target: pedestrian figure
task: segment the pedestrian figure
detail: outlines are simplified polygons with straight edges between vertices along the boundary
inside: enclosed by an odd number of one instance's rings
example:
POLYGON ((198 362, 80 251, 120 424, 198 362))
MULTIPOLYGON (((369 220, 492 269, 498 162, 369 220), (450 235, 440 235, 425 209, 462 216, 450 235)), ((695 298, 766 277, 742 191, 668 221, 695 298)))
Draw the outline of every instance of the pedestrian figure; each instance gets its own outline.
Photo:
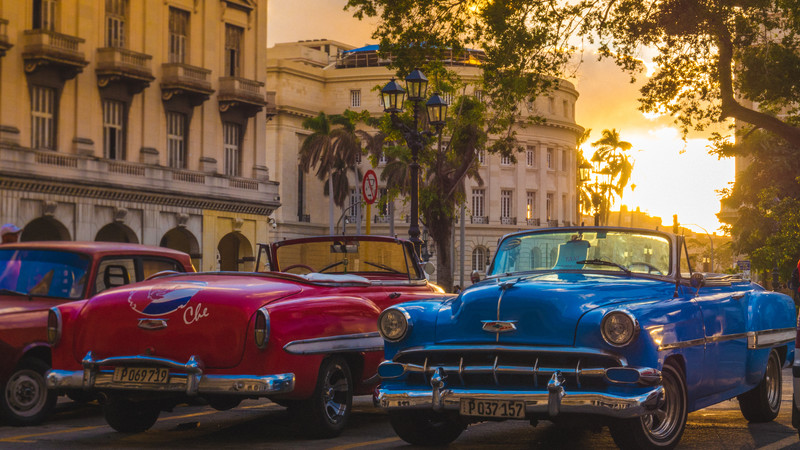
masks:
POLYGON ((17 242, 19 240, 19 236, 21 229, 12 223, 7 223, 0 228, 0 238, 2 244, 13 243, 17 242))
POLYGON ((789 283, 789 287, 793 293, 793 299, 797 307, 800 307, 800 260, 799 260, 791 275, 789 283))

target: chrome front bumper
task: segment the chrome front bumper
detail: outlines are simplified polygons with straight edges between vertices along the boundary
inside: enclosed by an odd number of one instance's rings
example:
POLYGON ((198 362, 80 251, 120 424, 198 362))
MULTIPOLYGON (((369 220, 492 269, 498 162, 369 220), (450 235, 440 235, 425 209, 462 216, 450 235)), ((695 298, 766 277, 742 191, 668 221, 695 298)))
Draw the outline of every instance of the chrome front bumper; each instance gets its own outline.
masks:
POLYGON ((434 374, 431 379, 431 389, 414 389, 396 388, 381 386, 378 390, 377 402, 383 408, 391 410, 406 409, 432 409, 437 411, 448 410, 460 411, 460 402, 465 399, 482 400, 517 400, 525 402, 527 413, 546 413, 552 416, 564 413, 575 413, 594 414, 618 418, 629 418, 638 417, 654 411, 663 401, 664 391, 662 386, 654 386, 642 393, 630 396, 616 395, 603 392, 580 391, 571 393, 566 391, 560 374, 554 374, 547 386, 547 390, 535 391, 526 390, 446 388, 442 377, 434 374))
POLYGON ((117 357, 95 360, 90 351, 82 361, 84 369, 79 371, 50 370, 46 376, 48 389, 70 389, 101 390, 105 389, 184 393, 191 396, 199 394, 222 394, 248 396, 266 396, 293 391, 295 380, 294 373, 267 375, 213 375, 204 373, 202 363, 193 355, 186 364, 163 358, 144 356, 135 356, 117 357), (167 367, 171 369, 168 382, 163 384, 117 382, 113 381, 113 370, 100 370, 101 367, 125 366, 123 365, 167 367), (172 370, 181 371, 174 374, 172 370))

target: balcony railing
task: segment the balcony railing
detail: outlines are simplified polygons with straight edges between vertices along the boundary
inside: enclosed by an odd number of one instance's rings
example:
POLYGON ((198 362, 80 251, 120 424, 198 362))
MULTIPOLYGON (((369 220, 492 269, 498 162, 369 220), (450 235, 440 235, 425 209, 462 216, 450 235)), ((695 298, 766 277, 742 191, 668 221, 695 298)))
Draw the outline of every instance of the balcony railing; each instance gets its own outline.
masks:
POLYGON ((113 79, 128 85, 128 90, 133 93, 141 92, 145 88, 155 79, 152 73, 152 56, 123 48, 107 47, 97 49, 96 72, 98 76, 98 85, 105 88, 113 79))
POLYGON ((502 225, 516 225, 517 221, 516 217, 502 217, 501 216, 500 221, 502 225))
POLYGON ((311 223, 309 222, 311 221, 310 214, 300 214, 298 217, 299 222, 311 223))
POLYGON ((221 101, 241 101, 261 106, 266 105, 266 97, 264 89, 264 83, 258 81, 237 77, 221 77, 219 80, 219 89, 218 96, 221 101))
POLYGON ((471 219, 471 223, 474 224, 488 224, 489 222, 488 217, 486 216, 472 216, 471 219))
POLYGON ((268 119, 277 115, 276 92, 274 91, 266 91, 266 102, 265 111, 268 119))
POLYGON ((3 147, 0 151, 0 177, 5 178, 5 173, 25 173, 36 179, 55 179, 67 189, 98 189, 104 192, 134 198, 143 192, 162 197, 169 202, 188 195, 195 199, 199 207, 213 203, 223 208, 244 208, 254 214, 266 214, 278 206, 278 186, 276 182, 244 178, 232 178, 217 174, 211 174, 190 170, 172 168, 138 162, 106 159, 97 157, 30 149, 23 147, 3 147))
POLYGON ((374 215, 373 218, 373 223, 389 223, 391 219, 390 216, 386 215, 374 215))
POLYGON ((558 220, 548 220, 547 222, 547 226, 550 227, 558 227, 559 223, 558 220))
POLYGON ((79 51, 79 44, 83 43, 84 39, 55 32, 49 30, 35 29, 33 30, 25 30, 23 36, 23 51, 22 55, 25 62, 25 69, 28 73, 35 71, 41 64, 54 65, 62 70, 64 79, 72 78, 80 72, 88 63, 83 52, 79 51))
POLYGON ((193 66, 181 63, 166 63, 162 65, 162 81, 161 86, 164 94, 173 89, 187 90, 201 95, 206 98, 214 92, 209 78, 211 71, 208 69, 193 66))
POLYGON ((540 226, 540 219, 536 218, 530 218, 525 220, 528 226, 540 226))

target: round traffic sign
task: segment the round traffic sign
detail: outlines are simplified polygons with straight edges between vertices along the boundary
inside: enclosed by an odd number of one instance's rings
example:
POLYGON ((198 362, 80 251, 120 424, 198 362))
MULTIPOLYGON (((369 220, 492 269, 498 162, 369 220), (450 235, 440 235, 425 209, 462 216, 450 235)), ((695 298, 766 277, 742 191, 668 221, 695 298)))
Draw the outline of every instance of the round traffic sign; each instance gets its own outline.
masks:
POLYGON ((373 204, 377 200, 378 194, 378 181, 376 173, 372 170, 368 170, 365 174, 362 181, 362 192, 364 200, 368 204, 373 204))

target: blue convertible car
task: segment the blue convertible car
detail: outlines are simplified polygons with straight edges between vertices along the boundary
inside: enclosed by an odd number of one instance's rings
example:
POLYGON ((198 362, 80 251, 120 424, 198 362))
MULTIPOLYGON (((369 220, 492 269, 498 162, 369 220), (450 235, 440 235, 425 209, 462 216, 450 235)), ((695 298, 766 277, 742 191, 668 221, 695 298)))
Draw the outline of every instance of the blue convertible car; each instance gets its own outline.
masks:
POLYGON ((383 382, 377 392, 377 402, 388 411, 393 428, 407 443, 438 446, 455 440, 469 423, 487 420, 524 419, 534 424, 538 420, 585 419, 609 425, 614 441, 622 448, 674 448, 686 427, 687 413, 737 396, 743 416, 751 422, 771 421, 778 415, 781 397, 781 368, 794 358, 795 312, 792 299, 737 277, 692 272, 684 237, 656 231, 607 227, 577 227, 532 230, 503 236, 486 278, 450 299, 403 303, 385 310, 379 318, 379 329, 385 341, 385 360, 378 369, 383 382))

